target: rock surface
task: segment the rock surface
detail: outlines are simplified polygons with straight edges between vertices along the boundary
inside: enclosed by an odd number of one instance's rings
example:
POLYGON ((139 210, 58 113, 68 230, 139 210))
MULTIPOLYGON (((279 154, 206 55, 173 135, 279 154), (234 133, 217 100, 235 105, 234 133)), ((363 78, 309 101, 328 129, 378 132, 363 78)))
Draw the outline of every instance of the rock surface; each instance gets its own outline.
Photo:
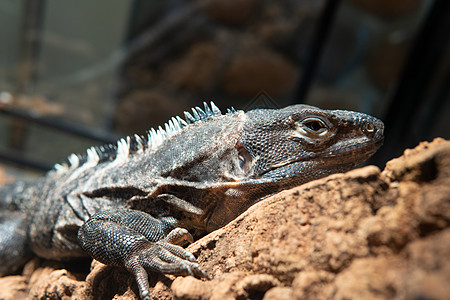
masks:
MULTIPOLYGON (((151 276, 152 294, 157 299, 392 299, 449 299, 450 289, 450 141, 438 139, 430 143, 422 143, 414 149, 408 150, 399 158, 391 160, 382 172, 372 165, 342 174, 336 174, 280 193, 261 201, 225 227, 209 234, 188 247, 198 257, 198 261, 213 279, 209 281, 198 280, 191 277, 178 277, 158 275, 151 276)), ((9 276, 0 279, 0 299, 136 299, 136 285, 127 271, 111 268, 94 261, 88 275, 70 265, 68 269, 61 269, 62 265, 35 259, 26 265, 22 275, 9 276)))

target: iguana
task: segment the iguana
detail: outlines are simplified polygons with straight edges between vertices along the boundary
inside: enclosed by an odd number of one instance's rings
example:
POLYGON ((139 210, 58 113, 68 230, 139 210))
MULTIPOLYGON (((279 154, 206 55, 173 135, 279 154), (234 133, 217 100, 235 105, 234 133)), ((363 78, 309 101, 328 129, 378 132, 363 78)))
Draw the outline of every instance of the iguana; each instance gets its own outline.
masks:
POLYGON ((257 109, 246 112, 231 109, 224 115, 212 102, 209 106, 204 102, 204 109, 197 107, 185 113, 185 119, 174 117, 162 127, 148 131, 144 136, 136 135, 121 139, 116 144, 89 148, 85 155, 70 154, 66 163, 57 165, 43 177, 34 182, 18 182, 0 187, 0 274, 6 274, 18 269, 33 254, 47 259, 67 260, 88 255, 108 265, 126 267, 136 278, 141 298, 150 299, 147 271, 158 271, 166 274, 191 275, 200 278, 208 276, 195 261, 195 257, 179 245, 193 240, 226 224, 262 198, 280 191, 333 173, 346 171, 360 164, 372 155, 382 145, 384 124, 379 120, 366 114, 341 110, 325 110, 305 105, 295 105, 280 109, 257 109))

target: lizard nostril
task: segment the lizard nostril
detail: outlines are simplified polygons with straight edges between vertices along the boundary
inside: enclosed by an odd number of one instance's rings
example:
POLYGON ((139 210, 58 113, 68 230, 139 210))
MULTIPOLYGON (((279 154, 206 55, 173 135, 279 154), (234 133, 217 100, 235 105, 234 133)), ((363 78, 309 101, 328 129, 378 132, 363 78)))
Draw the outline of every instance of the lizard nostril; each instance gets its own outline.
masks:
POLYGON ((373 133, 375 131, 375 127, 372 125, 374 124, 368 123, 365 125, 365 130, 370 133, 373 133))
POLYGON ((378 131, 379 128, 378 128, 373 124, 369 122, 367 122, 362 126, 362 130, 365 135, 369 137, 373 137, 378 131))

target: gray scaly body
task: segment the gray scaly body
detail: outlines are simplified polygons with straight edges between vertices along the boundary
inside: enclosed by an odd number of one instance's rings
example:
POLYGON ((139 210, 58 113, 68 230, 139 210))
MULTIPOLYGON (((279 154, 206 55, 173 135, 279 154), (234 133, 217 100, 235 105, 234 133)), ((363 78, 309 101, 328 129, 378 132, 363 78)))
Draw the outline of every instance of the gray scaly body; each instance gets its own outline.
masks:
POLYGON ((224 114, 212 103, 203 109, 196 107, 192 113, 185 113, 186 119, 172 118, 165 127, 149 131, 147 136, 134 136, 119 140, 117 144, 90 148, 84 156, 71 154, 66 164, 58 165, 44 177, 32 183, 19 182, 0 188, 0 274, 6 274, 20 267, 32 254, 51 259, 66 260, 89 255, 104 263, 127 268, 136 278, 142 298, 149 298, 147 270, 159 271, 168 274, 207 277, 190 253, 178 245, 217 229, 232 220, 256 202, 269 195, 333 173, 346 171, 360 164, 372 155, 383 142, 383 123, 377 119, 361 113, 337 110, 324 110, 304 105, 296 105, 274 110, 263 109, 246 112, 231 110, 224 114))

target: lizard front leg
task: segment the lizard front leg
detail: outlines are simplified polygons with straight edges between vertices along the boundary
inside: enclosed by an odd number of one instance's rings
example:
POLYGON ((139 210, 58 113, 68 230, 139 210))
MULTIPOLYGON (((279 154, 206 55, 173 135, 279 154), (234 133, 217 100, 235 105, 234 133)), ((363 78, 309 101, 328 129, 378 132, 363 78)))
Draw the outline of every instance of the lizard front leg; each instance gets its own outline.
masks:
POLYGON ((157 219, 146 213, 139 211, 127 209, 108 210, 94 215, 79 229, 78 238, 82 247, 94 258, 108 265, 126 267, 135 277, 138 285, 141 298, 149 300, 149 286, 147 270, 151 270, 174 275, 189 275, 199 278, 207 278, 208 276, 195 261, 195 257, 185 249, 177 245, 186 240, 192 243, 192 237, 186 229, 174 228, 169 222, 157 219))

